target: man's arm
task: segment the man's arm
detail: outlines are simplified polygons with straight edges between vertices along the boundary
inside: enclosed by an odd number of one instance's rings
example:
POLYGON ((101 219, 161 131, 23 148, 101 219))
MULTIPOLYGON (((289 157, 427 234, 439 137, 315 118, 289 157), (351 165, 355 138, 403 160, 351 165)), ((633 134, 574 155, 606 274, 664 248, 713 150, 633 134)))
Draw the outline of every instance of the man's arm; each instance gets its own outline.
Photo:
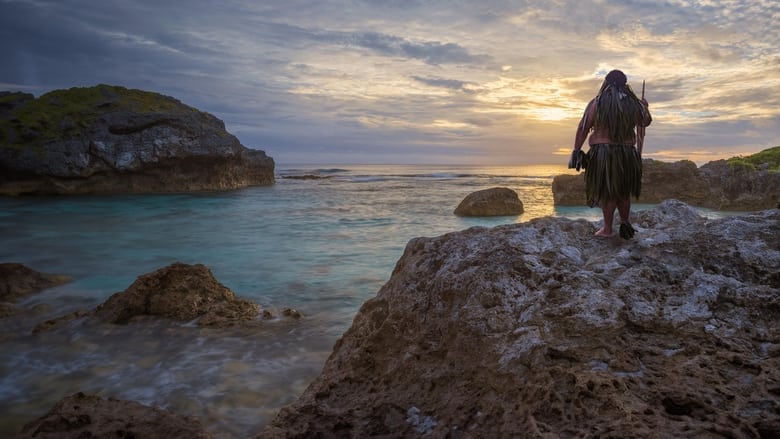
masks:
POLYGON ((590 101, 585 110, 576 132, 573 150, 578 151, 580 150, 590 131, 593 126, 594 113, 595 107, 595 99, 590 101))

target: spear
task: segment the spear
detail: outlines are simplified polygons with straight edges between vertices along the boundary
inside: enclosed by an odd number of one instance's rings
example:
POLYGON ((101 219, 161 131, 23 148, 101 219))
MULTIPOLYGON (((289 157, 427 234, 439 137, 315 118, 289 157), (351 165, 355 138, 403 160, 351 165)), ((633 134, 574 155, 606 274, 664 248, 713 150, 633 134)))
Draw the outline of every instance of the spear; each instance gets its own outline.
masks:
MULTIPOLYGON (((640 158, 641 158, 645 133, 645 128, 643 125, 643 119, 637 127, 637 150, 639 154, 640 158)), ((645 97, 645 80, 643 80, 642 89, 642 99, 646 98, 645 97)))

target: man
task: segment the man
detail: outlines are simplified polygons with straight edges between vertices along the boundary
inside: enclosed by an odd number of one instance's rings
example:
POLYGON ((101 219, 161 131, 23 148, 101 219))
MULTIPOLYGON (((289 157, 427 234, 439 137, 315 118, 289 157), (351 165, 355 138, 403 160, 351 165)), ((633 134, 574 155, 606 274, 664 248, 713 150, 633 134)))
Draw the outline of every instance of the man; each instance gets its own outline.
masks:
POLYGON ((573 157, 578 157, 581 148, 589 133, 589 150, 587 156, 588 163, 585 170, 586 195, 588 204, 592 207, 599 205, 602 209, 604 222, 602 227, 594 235, 598 237, 612 237, 613 231, 614 211, 618 210, 621 222, 620 234, 625 240, 633 237, 635 231, 630 223, 631 194, 638 198, 641 190, 642 167, 641 158, 644 130, 652 121, 647 102, 644 97, 638 98, 627 83, 626 75, 619 70, 612 70, 607 75, 597 96, 590 101, 578 126, 575 137, 573 157))

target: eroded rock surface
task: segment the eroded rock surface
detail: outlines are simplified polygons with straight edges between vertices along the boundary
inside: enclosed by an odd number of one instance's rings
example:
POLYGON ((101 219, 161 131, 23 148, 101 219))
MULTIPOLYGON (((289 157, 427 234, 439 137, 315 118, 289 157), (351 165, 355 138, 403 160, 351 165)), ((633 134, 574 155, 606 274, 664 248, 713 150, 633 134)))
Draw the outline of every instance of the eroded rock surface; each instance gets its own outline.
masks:
POLYGON ((8 302, 13 301, 25 295, 44 289, 70 282, 72 280, 69 276, 54 274, 48 274, 39 272, 19 263, 0 263, 0 302, 8 302))
MULTIPOLYGON (((669 199, 676 199, 692 205, 723 210, 746 211, 776 208, 780 202, 780 173, 764 170, 751 170, 745 167, 730 166, 723 160, 708 163, 699 168, 692 161, 664 162, 645 158, 643 165, 642 192, 637 202, 652 204, 656 204, 669 199)), ((552 183, 553 198, 556 205, 585 205, 584 172, 575 175, 569 174, 555 176, 552 183)))
POLYGON ((462 216, 498 216, 519 215, 523 213, 524 209, 523 204, 516 192, 508 188, 501 187, 497 187, 474 192, 465 197, 457 207, 454 212, 455 215, 462 216))
POLYGON ((176 263, 141 276, 125 290, 113 295, 95 310, 96 316, 104 321, 112 323, 126 323, 138 316, 158 316, 180 321, 189 321, 198 318, 198 324, 204 326, 220 326, 249 321, 256 319, 260 310, 259 305, 237 298, 232 291, 217 281, 209 269, 201 264, 192 265, 180 263, 176 263))
POLYGON ((196 418, 178 415, 156 407, 148 407, 135 402, 84 394, 80 392, 63 399, 45 415, 26 425, 15 438, 20 439, 33 438, 42 439, 121 438, 138 438, 161 439, 180 438, 209 439, 213 437, 196 418))
POLYGON ((176 99, 155 93, 106 85, 53 91, 36 99, 24 93, 0 93, 0 194, 150 193, 232 189, 255 185, 274 184, 274 162, 265 152, 244 147, 236 137, 226 131, 223 122, 214 116, 183 104, 176 99))
MULTIPOLYGON (((0 263, 0 319, 21 313, 25 310, 21 307, 17 306, 14 302, 26 295, 48 288, 53 287, 73 281, 69 276, 54 274, 50 274, 39 272, 19 263, 0 263)), ((0 334, 0 341, 4 337, 0 334)))
POLYGON ((778 437, 780 427, 780 209, 709 221, 683 203, 669 200, 652 210, 636 214, 637 236, 632 240, 594 238, 592 222, 549 217, 491 229, 475 228, 434 238, 418 238, 409 242, 389 281, 360 309, 350 329, 339 339, 321 374, 295 403, 283 409, 258 437, 264 438, 359 437, 493 438, 504 437, 778 437))

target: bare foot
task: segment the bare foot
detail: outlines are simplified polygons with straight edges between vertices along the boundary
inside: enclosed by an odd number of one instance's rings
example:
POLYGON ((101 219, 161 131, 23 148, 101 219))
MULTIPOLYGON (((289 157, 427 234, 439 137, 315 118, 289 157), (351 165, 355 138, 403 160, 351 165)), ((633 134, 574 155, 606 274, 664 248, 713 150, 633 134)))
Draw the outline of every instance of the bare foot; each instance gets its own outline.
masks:
POLYGON ((594 236, 599 237, 612 237, 613 233, 611 229, 610 230, 606 230, 603 228, 601 228, 595 232, 594 236))

